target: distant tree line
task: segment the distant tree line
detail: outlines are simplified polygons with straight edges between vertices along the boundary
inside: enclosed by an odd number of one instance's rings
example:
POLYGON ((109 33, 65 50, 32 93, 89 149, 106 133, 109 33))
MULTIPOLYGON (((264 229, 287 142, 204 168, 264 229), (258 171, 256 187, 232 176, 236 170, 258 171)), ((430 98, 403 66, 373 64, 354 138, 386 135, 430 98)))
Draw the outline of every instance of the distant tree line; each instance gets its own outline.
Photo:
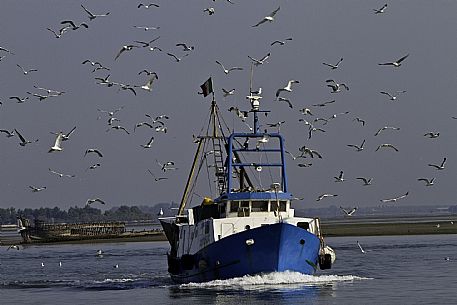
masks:
POLYGON ((0 225, 7 224, 14 224, 17 222, 16 217, 19 216, 30 219, 32 221, 36 219, 42 220, 48 223, 71 223, 94 222, 123 221, 156 220, 158 218, 153 214, 144 212, 138 206, 120 206, 103 212, 99 209, 88 206, 82 207, 71 207, 66 211, 57 207, 51 208, 41 208, 33 209, 27 208, 23 209, 7 208, 0 208, 0 225))

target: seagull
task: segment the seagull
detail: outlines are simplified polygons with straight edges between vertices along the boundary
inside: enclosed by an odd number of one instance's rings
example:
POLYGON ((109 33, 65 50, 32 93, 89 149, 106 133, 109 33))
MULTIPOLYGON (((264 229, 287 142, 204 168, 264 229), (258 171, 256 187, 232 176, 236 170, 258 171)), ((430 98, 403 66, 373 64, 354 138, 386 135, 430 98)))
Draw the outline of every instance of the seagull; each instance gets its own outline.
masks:
POLYGON ((152 144, 154 140, 154 136, 152 136, 149 141, 148 143, 141 145, 141 147, 146 148, 151 148, 152 146, 152 144))
POLYGON ((125 131, 128 134, 130 134, 126 128, 122 126, 118 125, 114 126, 112 126, 108 129, 105 131, 108 131, 112 129, 121 130, 125 131))
POLYGON ((401 90, 403 91, 396 91, 396 93, 398 94, 394 95, 390 93, 385 91, 381 91, 380 93, 388 96, 391 101, 395 101, 400 93, 406 93, 406 90, 401 90))
POLYGON ((223 88, 222 89, 223 93, 223 97, 226 97, 230 95, 234 95, 235 91, 235 89, 227 90, 223 88))
MULTIPOLYGON (((148 42, 141 41, 137 41, 135 40, 134 42, 142 44, 141 48, 142 47, 150 47, 153 42, 157 41, 160 37, 159 35, 158 37, 157 37, 153 39, 148 42)), ((159 48, 155 47, 156 48, 161 51, 163 51, 159 48)))
POLYGON ((167 55, 173 58, 174 58, 175 61, 179 63, 183 58, 189 55, 188 53, 184 55, 184 56, 180 58, 175 55, 171 53, 167 53, 167 55))
POLYGON ((290 99, 289 99, 282 97, 277 97, 277 101, 282 102, 286 102, 291 109, 293 108, 293 104, 291 103, 290 99))
POLYGON ((29 69, 27 70, 23 68, 23 67, 18 64, 15 65, 20 68, 22 71, 24 75, 28 75, 31 72, 36 72, 39 70, 35 69, 29 69))
POLYGON ((312 121, 316 123, 320 121, 323 121, 323 125, 324 125, 328 124, 329 120, 324 118, 316 118, 312 121))
POLYGON ((270 46, 274 46, 272 45, 278 44, 282 46, 285 45, 286 41, 291 41, 293 40, 290 36, 288 39, 287 37, 284 41, 276 40, 271 43, 270 46))
POLYGON ((14 129, 13 131, 3 130, 5 129, 0 129, 0 133, 6 133, 6 137, 14 137, 15 135, 14 129))
POLYGON ((342 171, 341 170, 339 176, 335 176, 335 178, 334 176, 335 182, 344 182, 345 178, 344 180, 344 172, 342 171))
POLYGON ((62 91, 59 91, 51 89, 49 89, 41 87, 34 85, 33 87, 37 89, 46 91, 49 94, 54 94, 59 96, 64 94, 66 92, 62 91))
POLYGON ((155 126, 155 131, 158 132, 162 132, 167 133, 167 127, 163 126, 157 126, 156 128, 155 126))
POLYGON ((362 126, 364 126, 366 122, 364 122, 366 121, 358 117, 357 117, 352 120, 355 121, 356 121, 362 124, 362 126))
POLYGON ((278 7, 278 8, 268 15, 264 17, 263 18, 263 19, 256 24, 251 27, 257 27, 262 24, 268 21, 269 22, 273 22, 276 14, 280 9, 280 7, 278 7))
POLYGON ((122 106, 112 111, 107 110, 97 109, 99 112, 106 113, 111 117, 115 115, 114 114, 118 112, 124 108, 124 106, 122 106))
POLYGON ((64 174, 56 171, 55 171, 50 168, 47 169, 52 173, 57 175, 62 178, 63 177, 73 178, 77 176, 75 175, 64 174))
POLYGON ((16 99, 17 101, 17 103, 23 103, 30 98, 28 97, 26 97, 22 98, 18 96, 10 96, 9 99, 16 99))
POLYGON ((322 64, 327 66, 331 68, 333 70, 337 69, 339 66, 339 65, 343 60, 343 58, 339 58, 341 59, 335 64, 334 65, 332 64, 327 63, 323 62, 322 64))
POLYGON ((447 159, 448 158, 444 157, 442 162, 441 165, 431 164, 429 164, 427 165, 435 168, 438 170, 444 170, 445 168, 445 164, 447 160, 447 159))
POLYGON ((62 141, 63 137, 63 133, 61 132, 59 132, 55 140, 54 146, 51 147, 48 152, 49 153, 56 151, 61 151, 63 150, 61 146, 62 141))
POLYGON ((165 177, 156 177, 152 171, 148 169, 148 171, 152 176, 156 182, 162 180, 166 180, 169 178, 165 177))
POLYGON ((76 127, 77 126, 73 127, 67 134, 62 133, 62 141, 65 141, 69 140, 70 137, 73 132, 75 131, 76 127))
POLYGON ((215 9, 212 7, 210 7, 205 9, 204 8, 203 12, 207 12, 209 16, 210 14, 210 16, 213 15, 215 13, 215 9))
POLYGON ((341 91, 341 87, 342 87, 348 91, 349 89, 349 87, 344 83, 340 83, 340 84, 333 80, 334 79, 328 79, 330 80, 326 80, 327 86, 331 88, 332 90, 331 94, 332 93, 336 93, 341 91))
POLYGON ((225 74, 228 75, 231 71, 238 70, 243 70, 243 68, 239 67, 232 67, 228 69, 226 69, 222 63, 216 60, 216 63, 220 65, 222 68, 225 74))
POLYGON ((20 250, 20 247, 17 245, 10 245, 7 249, 7 251, 11 249, 18 250, 20 250))
POLYGON ((156 8, 160 7, 159 4, 153 3, 148 4, 148 5, 141 3, 137 6, 138 9, 142 7, 146 9, 148 9, 152 7, 156 7, 156 8))
POLYGON ((372 184, 372 182, 373 178, 358 177, 355 179, 362 180, 364 184, 362 185, 367 186, 372 184))
POLYGON ((161 207, 160 210, 157 214, 157 216, 163 216, 164 214, 163 210, 161 207))
POLYGON ((93 170, 101 166, 101 164, 99 163, 95 163, 97 164, 94 164, 90 166, 86 169, 86 171, 90 169, 91 170, 93 170))
POLYGON ((440 133, 438 132, 429 132, 423 135, 426 136, 424 137, 435 138, 439 137, 440 133))
POLYGON ((311 115, 311 116, 313 115, 310 109, 308 108, 305 108, 301 109, 298 111, 304 115, 311 115))
POLYGON ((175 163, 173 162, 175 161, 168 161, 163 164, 159 163, 156 159, 156 163, 160 166, 162 171, 165 172, 168 170, 175 170, 179 168, 177 168, 173 167, 175 163))
POLYGON ((94 14, 92 13, 81 4, 81 6, 85 12, 90 16, 87 17, 91 20, 93 20, 98 17, 105 17, 109 15, 111 13, 109 12, 108 12, 104 14, 94 14))
POLYGON ((337 100, 330 100, 332 101, 327 101, 322 103, 316 104, 311 105, 317 107, 322 107, 327 106, 327 105, 335 102, 337 100))
POLYGON ((137 123, 134 127, 134 133, 136 129, 137 128, 142 126, 146 126, 152 129, 153 127, 154 129, 154 126, 147 122, 139 122, 141 123, 137 123))
POLYGON ((99 198, 95 198, 93 199, 88 199, 86 202, 86 206, 89 205, 93 204, 91 203, 99 202, 99 203, 104 205, 105 203, 104 201, 99 198))
POLYGON ((297 166, 300 167, 308 167, 312 166, 312 163, 298 163, 297 166))
POLYGON ((136 86, 134 87, 139 87, 144 90, 151 92, 152 90, 152 85, 154 80, 159 78, 158 77, 157 75, 154 71, 152 74, 152 77, 148 80, 146 84, 141 86, 136 86))
POLYGON ((359 248, 362 253, 366 253, 366 252, 362 247, 359 242, 358 240, 357 243, 357 244, 359 248))
POLYGON ((408 196, 409 194, 409 192, 406 192, 405 194, 398 197, 388 199, 384 199, 380 200, 384 203, 393 202, 395 203, 398 200, 402 199, 408 196))
POLYGON ((44 262, 41 262, 41 267, 45 267, 44 262))
POLYGON ((233 106, 229 108, 228 111, 233 112, 231 111, 235 111, 236 115, 244 122, 248 116, 248 111, 243 111, 239 110, 239 108, 237 107, 233 107, 233 106))
POLYGON ((285 123, 287 121, 280 121, 276 123, 268 123, 267 126, 271 128, 273 128, 277 127, 278 128, 278 132, 279 134, 281 125, 285 123))
POLYGON ((351 113, 348 111, 344 111, 346 112, 342 112, 334 114, 328 118, 328 120, 337 118, 337 117, 341 115, 345 115, 351 113))
POLYGON ((51 28, 47 28, 47 30, 53 33, 55 37, 56 38, 60 38, 68 29, 68 27, 64 27, 59 30, 59 33, 58 33, 52 29, 51 28))
POLYGON ((409 55, 409 54, 406 55, 397 60, 393 62, 380 63, 377 65, 388 65, 396 67, 400 67, 401 66, 401 62, 406 59, 409 55))
POLYGON ((345 215, 349 216, 353 216, 353 215, 356 211, 358 208, 359 207, 355 207, 350 210, 347 210, 340 206, 340 208, 345 214, 345 215))
POLYGON ((110 69, 104 66, 99 62, 95 61, 95 62, 88 59, 87 59, 82 62, 82 64, 90 63, 89 64, 95 68, 91 71, 94 72, 98 70, 107 70, 109 71, 110 69))
POLYGON ((293 91, 292 90, 291 86, 295 83, 299 83, 299 81, 295 80, 289 80, 287 84, 288 85, 283 88, 281 88, 277 90, 275 96, 278 97, 279 97, 280 93, 284 91, 289 92, 293 91))
POLYGON ((308 138, 309 139, 311 139, 312 135, 313 132, 318 131, 322 132, 326 132, 326 131, 320 128, 317 128, 310 125, 309 129, 308 138))
POLYGON ((325 198, 330 197, 334 197, 339 195, 333 194, 323 194, 319 196, 316 200, 316 201, 320 201, 325 198))
POLYGON ((46 189, 46 186, 41 187, 29 186, 29 187, 32 191, 33 192, 38 192, 42 191, 46 189))
POLYGON ((83 27, 87 29, 88 27, 89 26, 85 23, 84 22, 77 26, 75 24, 72 20, 64 20, 66 21, 61 21, 61 24, 64 25, 69 25, 72 30, 76 30, 80 28, 81 27, 83 27))
POLYGON ((14 55, 14 53, 9 50, 5 48, 0 46, 0 51, 2 51, 8 53, 12 55, 14 55))
POLYGON ((126 45, 122 46, 121 50, 116 54, 118 55, 116 55, 114 60, 118 60, 117 59, 122 53, 126 51, 130 51, 134 48, 138 48, 138 46, 132 45, 126 45))
POLYGON ((182 47, 184 52, 188 52, 193 50, 196 48, 193 46, 189 46, 185 43, 180 43, 176 44, 177 47, 181 46, 182 47))
POLYGON ((253 60, 254 65, 257 66, 261 65, 267 62, 265 61, 270 57, 271 53, 269 51, 269 53, 265 55, 265 56, 260 59, 257 59, 252 57, 248 55, 248 57, 252 62, 253 60))
POLYGON ((90 148, 86 150, 84 156, 85 156, 89 153, 96 153, 99 157, 103 157, 102 153, 97 149, 91 148, 90 148))
POLYGON ((119 265, 117 264, 112 267, 116 269, 119 268, 119 265))
POLYGON ((31 95, 38 98, 41 101, 50 97, 55 97, 59 95, 45 95, 34 93, 30 93, 32 92, 27 91, 27 94, 31 95))
POLYGON ((374 13, 375 14, 379 14, 384 13, 386 8, 387 8, 387 4, 384 4, 381 8, 377 9, 373 9, 374 13))
MULTIPOLYGON (((22 142, 18 144, 22 146, 23 146, 23 147, 28 144, 32 143, 32 141, 26 140, 15 128, 14 130, 15 132, 21 141, 22 142)), ((37 139, 33 142, 37 142, 39 140, 37 139)))
POLYGON ((149 71, 145 69, 144 69, 137 74, 140 75, 144 73, 145 74, 148 76, 153 75, 155 75, 158 80, 158 76, 157 73, 153 71, 149 71))
POLYGON ((397 130, 397 131, 401 129, 397 127, 387 126, 385 126, 381 128, 375 133, 375 136, 379 135, 382 131, 387 130, 385 129, 397 130))
POLYGON ((346 146, 351 147, 352 147, 356 149, 356 151, 360 152, 361 151, 364 149, 364 145, 366 140, 364 139, 361 144, 360 146, 353 144, 349 144, 346 146))
POLYGON ((304 146, 302 147, 300 147, 299 150, 302 154, 304 157, 307 153, 313 159, 315 154, 318 158, 322 158, 322 157, 318 151, 308 148, 304 146))
POLYGON ((101 249, 97 250, 96 255, 96 256, 101 257, 103 257, 103 252, 101 249))
POLYGON ((387 143, 386 144, 382 144, 377 147, 376 151, 377 151, 381 148, 391 148, 398 152, 399 151, 394 145, 387 143))
POLYGON ((416 180, 420 181, 424 181, 426 184, 424 185, 429 186, 433 186, 434 184, 435 178, 430 179, 424 178, 419 178, 416 180))
POLYGON ((152 30, 156 30, 160 29, 160 27, 144 26, 133 26, 134 28, 141 29, 145 31, 152 30))

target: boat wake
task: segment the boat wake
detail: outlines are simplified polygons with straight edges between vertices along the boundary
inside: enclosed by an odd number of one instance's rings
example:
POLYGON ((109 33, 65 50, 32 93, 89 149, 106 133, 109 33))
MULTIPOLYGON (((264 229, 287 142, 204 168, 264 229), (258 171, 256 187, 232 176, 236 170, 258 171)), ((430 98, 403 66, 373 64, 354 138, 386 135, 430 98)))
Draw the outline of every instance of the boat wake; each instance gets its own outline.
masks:
POLYGON ((308 275, 296 272, 286 271, 284 272, 276 272, 265 274, 241 277, 224 280, 217 280, 201 283, 193 283, 183 284, 179 286, 181 289, 196 288, 208 289, 230 287, 230 289, 246 290, 267 289, 270 287, 273 289, 284 288, 293 288, 307 286, 317 286, 330 284, 340 282, 351 282, 361 280, 366 280, 371 278, 360 277, 351 275, 308 275))

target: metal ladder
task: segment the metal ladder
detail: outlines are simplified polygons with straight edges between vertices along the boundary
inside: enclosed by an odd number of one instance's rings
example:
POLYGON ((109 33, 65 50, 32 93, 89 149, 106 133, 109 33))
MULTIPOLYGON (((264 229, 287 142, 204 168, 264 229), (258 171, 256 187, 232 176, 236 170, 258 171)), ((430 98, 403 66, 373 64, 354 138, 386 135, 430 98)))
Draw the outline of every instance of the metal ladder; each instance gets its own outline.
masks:
POLYGON ((215 173, 217 181, 218 189, 218 190, 220 194, 224 192, 226 187, 226 176, 223 157, 222 150, 221 140, 222 139, 218 138, 217 139, 213 139, 213 151, 215 163, 215 173))

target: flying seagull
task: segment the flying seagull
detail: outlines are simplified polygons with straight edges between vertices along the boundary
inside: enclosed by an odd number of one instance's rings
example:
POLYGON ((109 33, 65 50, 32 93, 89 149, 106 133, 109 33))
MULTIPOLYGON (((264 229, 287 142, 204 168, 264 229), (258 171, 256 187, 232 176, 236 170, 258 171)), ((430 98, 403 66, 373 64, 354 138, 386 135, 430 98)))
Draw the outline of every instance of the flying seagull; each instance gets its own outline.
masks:
POLYGON ((277 97, 277 100, 280 102, 286 102, 288 104, 289 108, 293 108, 293 105, 289 99, 282 97, 277 97))
POLYGON ((385 91, 380 91, 380 93, 388 96, 389 98, 389 100, 394 101, 397 99, 398 95, 398 94, 405 93, 406 93, 406 90, 401 90, 403 91, 397 91, 395 95, 385 91))
POLYGON ((397 197, 386 199, 384 199, 380 200, 384 203, 393 202, 395 203, 398 200, 402 199, 408 196, 409 194, 409 192, 404 193, 406 194, 397 197))
POLYGON ((298 80, 289 80, 287 84, 284 88, 281 88, 277 90, 275 96, 278 97, 279 97, 280 93, 285 91, 286 92, 291 92, 292 90, 292 84, 296 83, 300 83, 299 82, 298 80))
POLYGON ((332 90, 331 94, 332 93, 336 93, 341 91, 341 87, 348 91, 349 89, 349 87, 344 83, 338 83, 334 80, 332 79, 328 79, 330 80, 326 80, 327 86, 328 88, 329 86, 332 90))
POLYGON ((362 185, 367 186, 372 184, 372 182, 373 178, 358 177, 355 179, 362 180, 364 184, 362 185))
POLYGON ((239 67, 232 67, 228 69, 226 69, 224 65, 220 62, 216 60, 216 63, 220 65, 222 68, 225 74, 228 75, 231 71, 238 70, 243 70, 243 68, 239 67))
POLYGON ((338 68, 340 63, 343 61, 343 58, 339 58, 341 59, 335 64, 331 64, 323 62, 323 65, 325 65, 329 67, 333 70, 338 68))
POLYGON ((134 28, 141 29, 145 31, 153 30, 157 30, 161 28, 160 27, 146 26, 133 26, 134 28))
POLYGON ((146 4, 148 5, 141 3, 137 6, 138 9, 142 7, 146 9, 148 9, 152 7, 156 7, 156 8, 160 7, 159 4, 154 3, 146 4))
POLYGON ((12 55, 14 55, 14 53, 9 50, 5 48, 0 46, 0 51, 2 51, 8 53, 12 55))
POLYGON ((262 24, 268 21, 269 22, 273 22, 276 14, 280 9, 280 7, 277 8, 277 9, 272 12, 268 15, 264 17, 263 18, 263 19, 256 24, 251 27, 257 27, 262 24))
POLYGON ((377 147, 376 151, 377 151, 381 148, 390 148, 398 152, 399 151, 394 145, 387 143, 383 144, 382 144, 377 147))
POLYGON ((330 197, 334 197, 339 195, 333 194, 323 194, 319 196, 316 200, 316 201, 320 201, 325 198, 330 197))
POLYGON ((93 199, 88 199, 86 202, 86 206, 89 205, 93 204, 91 203, 99 202, 99 203, 104 205, 105 203, 104 201, 99 198, 95 198, 93 199))
POLYGON ((424 178, 419 178, 416 180, 420 181, 424 181, 426 184, 424 185, 429 186, 433 186, 434 184, 435 178, 430 179, 424 178))
POLYGON ((157 75, 154 71, 152 74, 152 77, 147 81, 145 85, 140 86, 136 86, 134 87, 139 87, 144 90, 149 91, 149 92, 152 91, 152 85, 154 80, 159 78, 157 76, 157 75))
POLYGON ((387 4, 384 4, 381 8, 377 9, 373 9, 374 13, 375 14, 379 14, 384 13, 386 8, 387 8, 387 4))
MULTIPOLYGON (((21 141, 19 144, 20 145, 24 147, 26 145, 32 143, 32 141, 26 140, 15 128, 14 130, 15 132, 21 141)), ((38 139, 34 141, 35 142, 39 141, 38 140, 38 139)))
POLYGON ((9 131, 4 129, 0 129, 0 133, 6 133, 6 137, 14 137, 15 135, 14 129, 13 131, 9 131))
POLYGON ((400 67, 401 66, 401 62, 405 60, 409 55, 408 53, 407 55, 406 55, 395 61, 391 62, 380 63, 377 65, 387 65, 396 67, 400 67))
POLYGON ((270 52, 264 56, 260 59, 257 59, 252 57, 248 55, 248 57, 252 62, 253 60, 254 65, 257 66, 264 64, 269 57, 270 57, 271 53, 270 52))
POLYGON ((365 126, 365 122, 366 124, 365 120, 362 119, 358 117, 357 117, 352 120, 355 121, 356 121, 362 124, 362 126, 365 126))
POLYGON ((447 160, 446 156, 445 158, 444 156, 442 163, 439 165, 433 164, 429 164, 427 165, 435 168, 438 170, 444 170, 445 168, 445 164, 447 160))
POLYGON ((438 132, 427 132, 429 133, 425 133, 424 136, 430 138, 436 138, 440 136, 440 133, 438 132))
POLYGON ((39 70, 35 69, 27 69, 27 70, 22 67, 21 65, 17 64, 15 65, 20 68, 22 71, 24 75, 28 75, 31 72, 36 72, 39 70))
POLYGON ((359 242, 358 240, 357 243, 357 244, 359 248, 362 253, 366 253, 366 252, 362 247, 359 242))
POLYGON ((179 63, 183 58, 189 55, 188 53, 184 55, 184 56, 180 58, 175 55, 171 53, 167 53, 168 56, 172 57, 175 61, 179 63))
POLYGON ((360 152, 361 151, 364 149, 364 145, 366 140, 364 139, 361 144, 360 146, 353 144, 349 144, 346 146, 351 147, 352 147, 356 149, 356 151, 360 152))
POLYGON ((151 148, 152 146, 152 144, 154 140, 154 136, 152 136, 149 141, 148 143, 141 145, 141 147, 146 148, 151 148))
POLYGON ((188 46, 187 44, 183 43, 179 43, 175 45, 178 47, 179 47, 179 46, 183 48, 183 51, 188 52, 193 50, 196 48, 193 46, 188 46))
POLYGON ((293 40, 290 36, 288 39, 287 37, 284 41, 276 40, 271 43, 270 46, 274 46, 272 45, 278 44, 282 46, 285 45, 286 41, 291 41, 293 40))
POLYGON ((62 23, 60 24, 64 25, 68 25, 72 30, 76 30, 82 27, 86 28, 87 30, 88 26, 85 22, 84 24, 84 22, 78 25, 78 26, 71 20, 65 20, 60 22, 62 23))
POLYGON ((11 249, 18 250, 20 250, 20 247, 17 245, 10 245, 7 249, 7 251, 11 249))
POLYGON ((117 59, 122 53, 126 51, 130 51, 134 48, 138 48, 138 46, 132 45, 125 45, 123 46, 122 46, 121 50, 117 53, 114 59, 114 60, 118 60, 117 59))
POLYGON ((203 12, 207 12, 209 16, 210 14, 210 16, 213 15, 215 13, 215 9, 213 7, 209 7, 205 9, 204 8, 203 12))
POLYGON ((87 17, 91 20, 93 20, 98 17, 105 17, 109 15, 111 13, 109 12, 108 12, 104 14, 94 14, 91 12, 81 4, 81 6, 85 12, 90 16, 87 17))
POLYGON ((383 131, 387 129, 396 130, 397 130, 397 131, 401 129, 397 127, 387 126, 385 126, 381 128, 375 133, 375 136, 377 136, 383 131))
POLYGON ((347 210, 340 206, 340 208, 345 214, 345 215, 349 216, 353 216, 353 215, 356 211, 358 208, 359 207, 355 207, 350 210, 347 210))
POLYGON ((32 191, 33 192, 38 192, 42 191, 46 189, 46 186, 41 187, 29 186, 29 187, 32 191))
POLYGON ((228 90, 223 88, 222 89, 223 93, 223 97, 228 97, 226 96, 233 95, 235 93, 235 89, 228 90))
POLYGON ((17 103, 23 103, 30 98, 28 97, 26 97, 22 98, 18 96, 10 96, 9 99, 16 99, 17 101, 17 103))
POLYGON ((322 107, 327 106, 327 105, 335 102, 337 100, 330 100, 332 101, 327 101, 322 103, 314 104, 311 106, 318 107, 322 107))
POLYGON ((73 178, 77 176, 76 175, 64 174, 56 171, 50 168, 47 169, 52 173, 55 174, 60 177, 62 178, 63 177, 73 178))
POLYGON ((63 150, 61 146, 62 141, 63 137, 63 133, 61 132, 59 132, 55 140, 54 146, 51 147, 48 152, 50 153, 56 151, 61 151, 63 150))
POLYGON ((94 153, 98 155, 99 157, 103 157, 102 153, 97 149, 91 148, 90 148, 86 150, 84 156, 85 156, 89 153, 94 153))
POLYGON ((337 182, 344 182, 345 178, 344 180, 344 172, 342 171, 340 171, 339 176, 335 176, 334 178, 336 183, 337 182))

